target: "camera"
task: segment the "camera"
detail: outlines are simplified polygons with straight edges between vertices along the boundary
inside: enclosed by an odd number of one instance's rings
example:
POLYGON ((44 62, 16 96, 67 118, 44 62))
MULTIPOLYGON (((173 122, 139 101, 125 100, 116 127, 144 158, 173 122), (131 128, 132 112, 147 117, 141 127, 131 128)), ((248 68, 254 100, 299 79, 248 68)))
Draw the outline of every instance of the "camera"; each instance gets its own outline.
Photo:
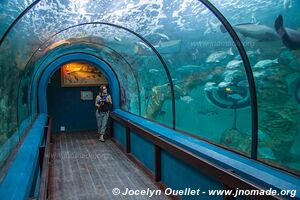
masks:
POLYGON ((107 100, 107 94, 106 96, 102 96, 98 102, 99 105, 100 103, 100 107, 101 105, 102 107, 107 100))

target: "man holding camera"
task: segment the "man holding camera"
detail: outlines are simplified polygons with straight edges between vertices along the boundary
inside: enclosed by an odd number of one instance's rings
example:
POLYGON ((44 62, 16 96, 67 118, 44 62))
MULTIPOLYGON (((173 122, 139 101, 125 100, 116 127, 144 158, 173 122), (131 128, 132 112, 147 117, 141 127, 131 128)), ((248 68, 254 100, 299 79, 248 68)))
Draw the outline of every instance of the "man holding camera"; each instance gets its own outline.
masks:
POLYGON ((101 85, 99 90, 99 94, 97 96, 95 100, 95 105, 97 109, 96 112, 96 117, 98 129, 98 132, 100 135, 99 141, 104 142, 104 136, 107 126, 107 124, 109 116, 109 105, 113 104, 112 103, 112 99, 111 97, 107 92, 107 88, 105 85, 101 85))

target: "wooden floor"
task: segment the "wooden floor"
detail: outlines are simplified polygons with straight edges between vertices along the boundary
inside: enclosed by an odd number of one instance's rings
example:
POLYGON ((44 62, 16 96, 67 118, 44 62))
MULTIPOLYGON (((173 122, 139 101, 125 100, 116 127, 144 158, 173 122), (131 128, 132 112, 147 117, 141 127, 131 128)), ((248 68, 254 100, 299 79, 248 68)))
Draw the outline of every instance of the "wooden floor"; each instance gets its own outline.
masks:
POLYGON ((109 140, 106 140, 105 143, 98 141, 98 135, 94 133, 64 133, 53 136, 53 149, 51 157, 52 161, 50 165, 50 174, 49 187, 50 199, 60 200, 65 200, 69 199, 76 200, 89 199, 87 200, 108 199, 170 199, 165 196, 154 196, 150 198, 147 196, 121 196, 123 195, 114 196, 112 193, 113 188, 119 188, 121 192, 125 192, 125 188, 136 190, 147 189, 154 190, 159 189, 152 180, 132 162, 128 159, 124 153, 116 147, 116 145, 109 140))

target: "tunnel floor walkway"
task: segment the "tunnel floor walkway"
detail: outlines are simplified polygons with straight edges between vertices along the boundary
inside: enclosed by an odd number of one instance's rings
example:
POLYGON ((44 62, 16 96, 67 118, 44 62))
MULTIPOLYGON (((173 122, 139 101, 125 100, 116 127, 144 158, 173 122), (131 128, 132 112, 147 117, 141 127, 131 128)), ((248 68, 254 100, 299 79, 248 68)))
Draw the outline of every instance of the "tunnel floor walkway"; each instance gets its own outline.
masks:
MULTIPOLYGON (((155 190, 160 188, 134 163, 110 140, 106 140, 105 143, 98 141, 98 135, 94 133, 62 133, 53 136, 53 142, 50 167, 49 182, 49 189, 50 199, 61 200, 73 199, 80 200, 86 199, 93 200, 102 199, 100 200, 113 199, 150 199, 148 196, 121 196, 123 195, 114 196, 111 191, 115 188, 119 188, 121 192, 125 192, 125 188, 136 190, 146 189, 155 190)), ((153 196, 151 199, 170 199, 170 197, 164 196, 153 196)))

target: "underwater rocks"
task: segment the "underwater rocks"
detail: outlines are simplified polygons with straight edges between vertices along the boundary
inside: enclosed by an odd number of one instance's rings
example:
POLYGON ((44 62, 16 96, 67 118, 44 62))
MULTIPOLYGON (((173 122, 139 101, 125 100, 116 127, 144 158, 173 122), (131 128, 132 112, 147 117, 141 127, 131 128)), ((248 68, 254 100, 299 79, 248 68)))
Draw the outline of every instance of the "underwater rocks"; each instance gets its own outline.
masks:
POLYGON ((251 151, 251 146, 252 136, 248 134, 242 132, 234 128, 232 128, 224 131, 221 135, 220 143, 232 149, 238 150, 240 152, 245 153, 248 155, 250 155, 251 151))
MULTIPOLYGON (((146 117, 152 119, 156 118, 159 114, 163 105, 165 100, 170 99, 172 98, 171 94, 170 85, 168 84, 163 84, 165 85, 156 86, 152 88, 152 94, 150 102, 146 110, 146 117)), ((180 98, 179 97, 184 95, 182 89, 178 85, 174 85, 174 94, 176 99, 180 98)))
MULTIPOLYGON (((194 73, 193 74, 188 76, 183 83, 178 84, 174 84, 174 91, 175 99, 179 99, 181 97, 187 96, 188 93, 193 89, 198 86, 203 85, 207 82, 208 76, 210 80, 212 78, 217 78, 222 75, 225 69, 224 67, 215 67, 217 68, 210 69, 206 71, 194 73)), ((171 98, 170 88, 169 84, 163 84, 165 85, 156 86, 152 88, 152 96, 149 104, 146 110, 146 117, 153 119, 153 118, 157 117, 160 112, 163 105, 164 101, 171 98)))
POLYGON ((296 119, 299 112, 295 103, 296 102, 285 100, 280 101, 271 103, 266 101, 258 102, 259 118, 259 129, 268 135, 269 139, 264 141, 266 146, 271 149, 275 156, 277 160, 283 162, 289 159, 290 150, 294 142, 297 135, 297 123, 296 119))

